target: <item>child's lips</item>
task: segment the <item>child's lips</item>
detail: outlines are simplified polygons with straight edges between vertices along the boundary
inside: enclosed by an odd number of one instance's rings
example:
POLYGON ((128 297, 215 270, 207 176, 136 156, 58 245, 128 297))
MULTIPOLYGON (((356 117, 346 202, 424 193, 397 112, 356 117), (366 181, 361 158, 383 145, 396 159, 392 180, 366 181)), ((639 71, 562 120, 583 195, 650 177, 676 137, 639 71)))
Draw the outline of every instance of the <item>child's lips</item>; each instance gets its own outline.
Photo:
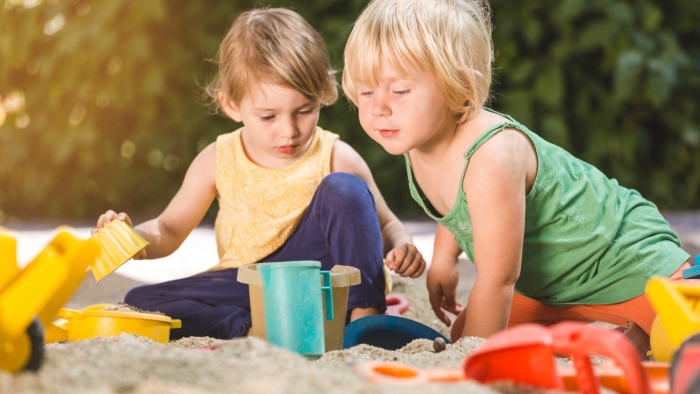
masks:
POLYGON ((378 131, 381 136, 386 138, 391 137, 396 134, 397 134, 399 130, 385 129, 378 129, 378 131))
POLYGON ((298 145, 284 145, 286 146, 281 146, 277 148, 280 153, 287 154, 294 152, 298 145))

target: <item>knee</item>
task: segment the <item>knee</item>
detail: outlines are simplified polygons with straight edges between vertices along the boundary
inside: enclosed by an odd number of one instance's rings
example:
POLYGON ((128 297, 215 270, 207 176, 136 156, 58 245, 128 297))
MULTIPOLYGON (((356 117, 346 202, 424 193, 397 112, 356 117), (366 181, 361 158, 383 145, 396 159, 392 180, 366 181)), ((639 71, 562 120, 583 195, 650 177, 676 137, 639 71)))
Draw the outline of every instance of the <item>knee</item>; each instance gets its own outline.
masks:
POLYGON ((323 197, 323 200, 338 206, 340 201, 342 201, 341 206, 347 207, 347 204, 357 204, 361 205, 369 203, 374 207, 374 199, 365 181, 350 173, 338 173, 332 173, 324 177, 318 188, 317 193, 323 197))
POLYGON ((124 303, 133 306, 145 309, 144 307, 147 302, 148 294, 150 293, 148 290, 148 285, 136 287, 132 289, 125 295, 124 299, 124 303))
POLYGON ((453 323, 451 331, 450 338, 451 342, 454 343, 462 337, 464 327, 466 323, 466 314, 467 308, 465 307, 462 311, 457 317, 453 323))

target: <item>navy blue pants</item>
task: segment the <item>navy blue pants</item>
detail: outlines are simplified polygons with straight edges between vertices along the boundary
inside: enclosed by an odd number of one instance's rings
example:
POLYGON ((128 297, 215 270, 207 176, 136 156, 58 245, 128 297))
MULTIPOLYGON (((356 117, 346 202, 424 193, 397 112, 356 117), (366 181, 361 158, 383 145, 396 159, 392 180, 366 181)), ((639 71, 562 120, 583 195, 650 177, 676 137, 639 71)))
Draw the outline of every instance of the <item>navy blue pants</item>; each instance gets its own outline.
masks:
MULTIPOLYGON (((332 173, 324 178, 315 193, 308 209, 298 226, 283 246, 261 261, 272 262, 303 260, 321 261, 322 270, 329 270, 336 264, 357 267, 361 272, 361 284, 349 288, 348 309, 373 307, 383 312, 386 308, 384 292, 385 282, 383 270, 383 247, 381 232, 372 195, 364 181, 353 175, 345 173, 332 173)), ((162 312, 174 319, 182 319, 182 328, 171 331, 170 339, 192 336, 206 336, 223 339, 243 336, 251 325, 250 305, 248 285, 237 281, 238 269, 225 269, 167 282, 137 287, 128 292, 124 299, 126 303, 145 310, 162 312)))

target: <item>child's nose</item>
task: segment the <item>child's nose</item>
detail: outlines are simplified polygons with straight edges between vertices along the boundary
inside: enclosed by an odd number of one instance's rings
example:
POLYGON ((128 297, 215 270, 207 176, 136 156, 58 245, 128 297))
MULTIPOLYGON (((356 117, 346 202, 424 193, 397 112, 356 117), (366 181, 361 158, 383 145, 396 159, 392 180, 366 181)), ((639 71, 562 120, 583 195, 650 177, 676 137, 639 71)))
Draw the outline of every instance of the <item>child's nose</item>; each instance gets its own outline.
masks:
POLYGON ((298 133, 298 129, 296 123, 291 119, 289 119, 281 125, 280 134, 282 137, 287 138, 291 138, 295 137, 298 133))
POLYGON ((391 115, 391 109, 388 103, 387 95, 381 92, 375 92, 372 102, 371 113, 374 116, 386 116, 391 115))

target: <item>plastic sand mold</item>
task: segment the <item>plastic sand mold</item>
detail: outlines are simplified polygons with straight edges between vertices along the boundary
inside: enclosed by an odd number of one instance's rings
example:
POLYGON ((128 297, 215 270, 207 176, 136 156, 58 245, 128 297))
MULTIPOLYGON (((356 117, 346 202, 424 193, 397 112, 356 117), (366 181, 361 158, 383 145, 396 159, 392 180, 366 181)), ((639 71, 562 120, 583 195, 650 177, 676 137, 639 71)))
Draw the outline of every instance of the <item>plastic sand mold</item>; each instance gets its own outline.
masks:
POLYGON ((61 319, 53 324, 67 330, 67 340, 74 341, 89 339, 99 337, 109 337, 118 336, 124 333, 139 335, 163 343, 168 343, 171 329, 181 328, 181 321, 177 319, 174 320, 167 316, 158 314, 148 313, 113 311, 102 310, 109 304, 98 304, 80 310, 66 309, 61 309, 58 314, 61 319))
POLYGON ((122 221, 114 220, 95 234, 94 238, 100 246, 100 253, 97 259, 90 266, 96 281, 98 282, 113 272, 122 265, 146 248, 149 243, 137 232, 133 228, 122 221))

